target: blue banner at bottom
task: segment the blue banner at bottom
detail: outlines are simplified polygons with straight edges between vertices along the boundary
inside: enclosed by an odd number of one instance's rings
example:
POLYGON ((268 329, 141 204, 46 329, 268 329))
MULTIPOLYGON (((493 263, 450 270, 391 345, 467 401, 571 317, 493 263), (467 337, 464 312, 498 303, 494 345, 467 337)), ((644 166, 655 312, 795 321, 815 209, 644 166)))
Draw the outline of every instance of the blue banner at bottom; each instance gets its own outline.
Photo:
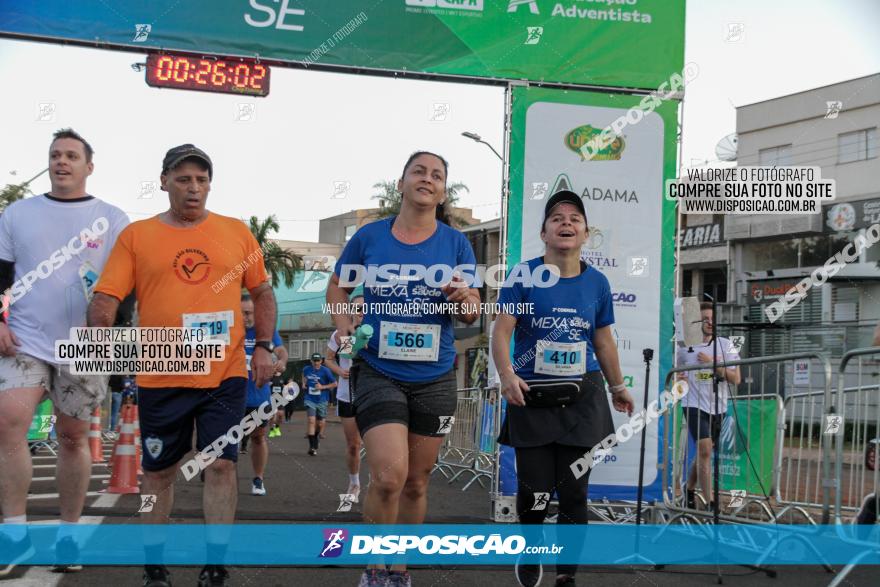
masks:
POLYGON ((645 525, 638 527, 630 525, 416 525, 412 526, 283 524, 240 525, 88 525, 64 526, 39 524, 26 526, 0 525, 0 563, 30 564, 136 565, 147 564, 186 565, 217 564, 244 565, 360 565, 377 562, 418 564, 481 565, 510 565, 522 559, 526 562, 596 564, 601 565, 634 564, 692 565, 723 564, 813 565, 820 564, 880 564, 880 526, 704 525, 674 526, 645 525))

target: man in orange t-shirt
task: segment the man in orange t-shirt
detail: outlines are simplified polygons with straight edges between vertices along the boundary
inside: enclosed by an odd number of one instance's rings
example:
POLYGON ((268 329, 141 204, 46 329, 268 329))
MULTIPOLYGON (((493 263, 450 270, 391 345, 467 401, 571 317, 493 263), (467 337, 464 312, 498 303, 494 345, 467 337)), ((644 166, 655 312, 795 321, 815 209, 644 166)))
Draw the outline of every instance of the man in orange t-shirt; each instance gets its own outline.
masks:
MULTIPOLYGON (((192 450, 193 429, 197 432, 196 447, 200 452, 241 422, 245 409, 247 372, 240 298, 242 286, 250 291, 255 307, 256 346, 250 364, 257 386, 263 386, 273 376, 272 341, 276 319, 275 302, 258 244, 243 221, 211 213, 205 207, 213 172, 211 160, 203 151, 189 144, 170 149, 164 159, 160 185, 169 195, 170 209, 158 216, 131 224, 120 234, 100 278, 88 312, 88 326, 112 327, 117 305, 132 289, 136 289, 140 327, 196 327, 211 323, 213 337, 227 342, 224 361, 214 361, 206 375, 174 375, 138 374, 139 408, 144 477, 141 493, 157 495, 153 512, 143 514, 147 523, 167 525, 173 501, 174 483, 180 460, 192 450)), ((234 520, 238 491, 235 467, 238 445, 230 442, 205 471, 204 507, 207 524, 231 524, 234 520)), ((147 544, 144 586, 170 583, 170 573, 161 563, 163 544, 147 544)), ((229 575, 221 565, 209 564, 202 571, 198 584, 224 585, 229 575)), ((225 545, 208 540, 209 563, 223 559, 225 545)))

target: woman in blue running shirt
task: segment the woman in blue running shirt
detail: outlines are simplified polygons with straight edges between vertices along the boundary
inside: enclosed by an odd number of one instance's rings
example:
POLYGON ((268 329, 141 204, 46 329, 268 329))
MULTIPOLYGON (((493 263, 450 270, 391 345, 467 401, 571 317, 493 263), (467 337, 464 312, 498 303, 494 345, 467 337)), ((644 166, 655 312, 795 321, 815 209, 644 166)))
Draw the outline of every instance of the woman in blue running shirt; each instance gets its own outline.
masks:
MULTIPOLYGON (((550 501, 555 491, 559 500, 558 524, 587 524, 587 489, 589 472, 577 478, 570 466, 614 430, 602 374, 610 384, 611 400, 616 410, 631 413, 634 407, 633 400, 624 385, 615 341, 611 329, 614 319, 610 286, 604 274, 580 261, 580 252, 588 233, 586 213, 581 198, 568 190, 555 193, 547 202, 540 236, 545 244, 545 255, 525 262, 529 271, 517 274, 533 275, 541 264, 559 267, 559 280, 544 288, 540 282, 533 287, 520 282, 503 288, 499 299, 500 311, 494 327, 492 352, 501 380, 501 391, 507 402, 507 412, 499 441, 515 448, 518 484, 517 511, 521 524, 542 524, 550 501), (571 381, 580 394, 555 396, 568 399, 560 405, 537 401, 537 391, 565 379, 571 381), (512 363, 510 353, 511 335, 515 343, 512 363)), ((543 570, 539 564, 517 564, 516 573, 520 585, 532 587, 540 582, 543 570)), ((556 586, 573 586, 577 565, 557 565, 556 586)))
MULTIPOLYGON (((364 324, 372 327, 374 334, 352 365, 349 381, 356 422, 364 440, 371 477, 364 505, 364 521, 373 524, 421 524, 426 516, 428 480, 444 436, 451 431, 456 403, 456 382, 453 364, 455 358, 453 318, 471 324, 479 317, 480 294, 471 287, 476 261, 471 245, 462 233, 447 225, 445 210, 448 163, 441 157, 430 152, 417 152, 408 159, 396 187, 402 196, 400 215, 364 225, 349 241, 339 259, 327 290, 327 302, 334 308, 343 308, 352 289, 363 281, 365 304, 364 324)), ((404 565, 392 565, 390 572, 379 564, 370 566, 361 577, 360 586, 411 585, 404 565)), ((351 318, 345 313, 333 313, 338 337, 353 333, 351 318)))

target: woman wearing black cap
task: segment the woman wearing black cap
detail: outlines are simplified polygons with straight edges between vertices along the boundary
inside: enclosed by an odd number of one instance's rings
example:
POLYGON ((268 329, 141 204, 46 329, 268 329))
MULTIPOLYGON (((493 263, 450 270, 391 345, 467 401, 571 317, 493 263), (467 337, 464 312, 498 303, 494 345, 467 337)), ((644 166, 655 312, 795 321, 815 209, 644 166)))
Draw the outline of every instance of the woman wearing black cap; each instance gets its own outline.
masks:
MULTIPOLYGON (((631 413, 635 405, 623 382, 612 326, 614 320, 610 286, 604 274, 580 260, 580 252, 588 234, 586 214, 580 196, 570 191, 560 191, 548 200, 540 236, 547 247, 543 256, 524 262, 529 271, 518 274, 532 275, 541 264, 559 267, 559 281, 546 287, 517 284, 503 287, 499 301, 502 310, 495 322, 493 341, 493 356, 501 378, 501 392, 509 404, 499 441, 515 448, 518 481, 517 512, 522 524, 543 524, 550 499, 555 491, 559 500, 558 524, 587 524, 587 489, 589 472, 577 478, 570 466, 614 430, 602 374, 610 384, 611 399, 616 411, 631 413), (533 314, 515 315, 504 311, 532 303, 533 314), (509 352, 511 335, 515 342, 513 362, 509 352)), ((543 570, 540 564, 517 563, 516 574, 520 585, 532 587, 540 582, 543 570)), ((556 585, 573 585, 577 565, 557 565, 556 585)))

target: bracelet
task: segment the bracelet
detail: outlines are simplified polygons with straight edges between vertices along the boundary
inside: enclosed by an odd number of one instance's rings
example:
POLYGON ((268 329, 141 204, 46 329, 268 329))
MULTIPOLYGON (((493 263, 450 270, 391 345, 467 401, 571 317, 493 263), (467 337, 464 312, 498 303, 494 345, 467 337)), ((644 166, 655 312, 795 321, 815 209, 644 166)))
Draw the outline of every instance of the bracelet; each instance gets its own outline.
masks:
POLYGON ((612 394, 617 394, 626 391, 626 386, 624 383, 620 383, 620 384, 609 386, 609 389, 612 394))

